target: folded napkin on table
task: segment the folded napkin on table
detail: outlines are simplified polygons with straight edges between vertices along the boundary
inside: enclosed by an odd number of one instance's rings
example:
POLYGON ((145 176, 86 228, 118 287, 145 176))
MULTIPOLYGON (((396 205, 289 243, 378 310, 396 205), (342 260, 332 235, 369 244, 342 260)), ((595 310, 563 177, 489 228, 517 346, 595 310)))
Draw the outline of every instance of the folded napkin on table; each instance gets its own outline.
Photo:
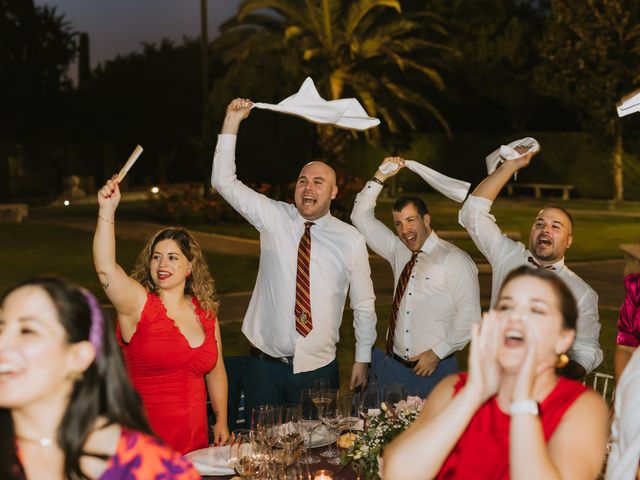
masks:
POLYGON ((230 467, 228 461, 230 453, 230 445, 225 446, 211 447, 190 452, 185 455, 193 464, 197 471, 202 475, 234 475, 235 469, 230 467))
POLYGON ((307 77, 298 92, 282 101, 276 105, 258 102, 253 104, 254 108, 266 109, 300 116, 315 123, 326 124, 332 124, 346 129, 363 130, 379 125, 380 119, 369 116, 359 102, 354 98, 342 99, 327 101, 320 96, 311 78, 307 77))
MULTIPOLYGON (((412 160, 405 160, 405 166, 410 170, 416 173, 421 177, 434 189, 451 199, 459 203, 463 202, 467 194, 470 187, 470 183, 448 177, 426 166, 412 160)), ((397 164, 390 162, 385 162, 380 168, 381 172, 386 174, 392 172, 398 168, 397 164)))
POLYGON ((486 158, 487 171, 489 175, 493 173, 501 162, 507 160, 513 160, 525 155, 518 152, 514 148, 521 146, 528 147, 527 153, 539 151, 540 147, 539 143, 533 137, 528 137, 511 142, 507 145, 503 145, 498 149, 491 153, 486 158))

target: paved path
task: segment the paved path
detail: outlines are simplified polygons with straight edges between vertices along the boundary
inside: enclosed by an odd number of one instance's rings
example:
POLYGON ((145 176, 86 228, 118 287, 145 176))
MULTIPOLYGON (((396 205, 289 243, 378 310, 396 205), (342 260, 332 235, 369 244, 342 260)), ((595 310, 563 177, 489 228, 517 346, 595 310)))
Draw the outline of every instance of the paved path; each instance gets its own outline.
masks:
MULTIPOLYGON (((620 260, 609 260, 569 263, 569 267, 595 289, 599 296, 600 308, 617 312, 624 297, 623 278, 624 261, 621 254, 620 260)), ((245 239, 203 232, 192 231, 203 250, 232 255, 240 255, 259 256, 259 242, 255 240, 245 239)), ((376 303, 382 305, 391 305, 393 292, 393 280, 389 263, 377 256, 372 254, 370 261, 374 286, 377 298, 376 303)), ((241 321, 248 305, 251 292, 237 292, 221 295, 220 321, 241 321)), ((125 221, 118 221, 116 231, 118 237, 131 240, 145 241, 156 232, 166 226, 154 223, 125 221)), ((33 220, 39 222, 57 224, 88 231, 95 230, 95 220, 83 218, 69 219, 52 218, 33 220)), ((488 264, 479 264, 481 295, 481 302, 485 309, 489 304, 491 285, 491 274, 488 264)))

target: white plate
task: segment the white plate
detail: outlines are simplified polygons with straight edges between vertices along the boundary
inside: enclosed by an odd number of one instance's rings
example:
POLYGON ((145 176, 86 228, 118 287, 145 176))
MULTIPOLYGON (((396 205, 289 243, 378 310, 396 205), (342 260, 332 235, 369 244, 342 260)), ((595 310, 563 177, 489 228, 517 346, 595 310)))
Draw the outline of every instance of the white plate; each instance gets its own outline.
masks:
POLYGON ((234 468, 229 467, 228 462, 230 446, 211 447, 205 448, 187 453, 185 457, 189 459, 197 470, 201 475, 210 475, 214 476, 231 475, 235 474, 234 468))

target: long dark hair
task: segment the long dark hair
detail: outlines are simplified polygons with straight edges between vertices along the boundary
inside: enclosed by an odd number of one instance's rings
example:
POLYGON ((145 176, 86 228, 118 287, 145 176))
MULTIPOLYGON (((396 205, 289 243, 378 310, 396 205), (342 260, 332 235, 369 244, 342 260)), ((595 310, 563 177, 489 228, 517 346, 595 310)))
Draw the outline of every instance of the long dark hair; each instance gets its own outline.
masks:
MULTIPOLYGON (((84 455, 108 458, 97 454, 83 451, 83 447, 99 416, 105 417, 109 424, 118 424, 122 427, 151 434, 151 429, 143 413, 141 400, 128 379, 120 349, 115 338, 115 325, 112 319, 103 315, 94 297, 87 291, 58 278, 44 277, 25 281, 9 289, 2 297, 2 303, 11 292, 23 287, 32 286, 42 288, 49 296, 56 308, 59 320, 65 331, 67 343, 73 343, 90 340, 96 347, 96 359, 75 382, 68 405, 57 432, 57 441, 64 454, 64 478, 89 480, 80 467, 80 458, 84 455)), ((13 421, 9 409, 0 408, 0 479, 22 479, 25 475, 17 456, 13 421)))

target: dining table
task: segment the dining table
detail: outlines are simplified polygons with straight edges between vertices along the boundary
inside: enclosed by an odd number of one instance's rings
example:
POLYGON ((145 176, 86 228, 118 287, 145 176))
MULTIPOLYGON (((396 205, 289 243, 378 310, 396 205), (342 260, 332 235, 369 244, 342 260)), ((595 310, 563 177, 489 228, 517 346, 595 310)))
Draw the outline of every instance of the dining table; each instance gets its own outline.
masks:
MULTIPOLYGON (((314 480, 316 477, 316 472, 323 470, 327 470, 331 472, 333 476, 333 480, 357 480, 358 477, 352 467, 348 465, 347 466, 335 465, 329 464, 326 458, 320 456, 321 462, 305 466, 300 469, 305 472, 305 480, 314 480)), ((203 475, 201 479, 208 480, 221 480, 240 479, 240 475, 203 475)), ((317 457, 326 447, 311 448, 311 453, 317 457)))

